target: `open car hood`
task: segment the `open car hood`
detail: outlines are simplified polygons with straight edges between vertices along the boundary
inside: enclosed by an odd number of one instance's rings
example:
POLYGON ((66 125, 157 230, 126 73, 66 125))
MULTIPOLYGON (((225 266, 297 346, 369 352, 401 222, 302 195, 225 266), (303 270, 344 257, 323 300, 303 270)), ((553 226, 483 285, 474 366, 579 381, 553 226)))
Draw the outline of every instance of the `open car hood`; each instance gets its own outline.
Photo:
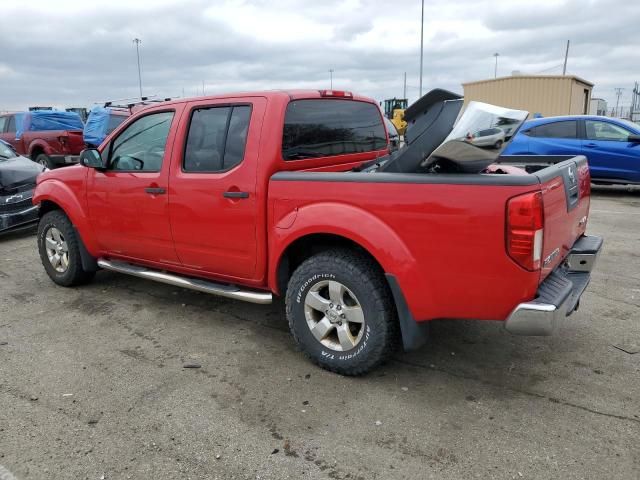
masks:
POLYGON ((468 104, 462 113, 463 99, 460 95, 441 89, 436 89, 429 92, 405 111, 405 119, 408 123, 405 135, 405 147, 392 154, 390 159, 380 167, 380 171, 404 173, 412 173, 429 171, 439 162, 446 162, 452 165, 451 170, 461 172, 478 173, 496 160, 500 155, 505 145, 517 132, 528 116, 528 112, 510 109, 473 101, 468 104))
POLYGON ((34 184, 35 186, 37 176, 44 171, 44 167, 25 157, 19 156, 9 159, 0 159, 0 194, 4 193, 25 185, 34 184))

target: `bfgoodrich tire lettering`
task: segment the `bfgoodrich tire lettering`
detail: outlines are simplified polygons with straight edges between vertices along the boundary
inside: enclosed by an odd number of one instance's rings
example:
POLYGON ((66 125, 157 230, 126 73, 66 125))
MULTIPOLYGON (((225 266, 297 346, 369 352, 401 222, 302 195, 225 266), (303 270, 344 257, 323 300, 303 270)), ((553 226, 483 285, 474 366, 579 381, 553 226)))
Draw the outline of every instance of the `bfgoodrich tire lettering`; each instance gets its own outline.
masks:
POLYGON ((83 270, 77 233, 68 217, 61 210, 55 210, 47 213, 42 217, 38 225, 38 249, 42 263, 48 275, 56 284, 67 287, 88 283, 96 273, 83 270), (64 257, 65 261, 60 261, 60 257, 64 257))
POLYGON ((318 254, 304 261, 292 275, 287 289, 286 308, 289 325, 294 338, 304 353, 313 361, 324 368, 345 375, 362 375, 385 361, 395 351, 399 338, 399 330, 396 312, 388 286, 380 269, 370 258, 358 252, 345 249, 332 249, 318 254))

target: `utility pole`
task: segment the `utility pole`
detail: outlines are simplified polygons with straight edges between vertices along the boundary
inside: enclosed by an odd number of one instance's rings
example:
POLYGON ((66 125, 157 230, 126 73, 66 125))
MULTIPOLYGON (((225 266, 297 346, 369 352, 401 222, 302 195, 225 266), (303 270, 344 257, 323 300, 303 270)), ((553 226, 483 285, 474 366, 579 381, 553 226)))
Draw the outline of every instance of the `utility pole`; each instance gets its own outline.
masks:
POLYGON ((407 75, 405 71, 404 73, 404 77, 403 94, 403 98, 406 99, 407 97, 406 93, 407 85, 407 75))
POLYGON ((566 74, 566 72, 568 57, 570 44, 570 40, 567 40, 566 50, 565 55, 563 69, 563 76, 567 75, 566 74))
POLYGON ((141 72, 140 57, 139 50, 139 46, 142 42, 140 38, 135 38, 134 37, 133 42, 136 46, 137 60, 138 73, 139 81, 139 90, 140 98, 142 99, 143 94, 142 93, 142 87, 141 72))
POLYGON ((422 98, 423 82, 423 47, 424 41, 423 43, 424 33, 424 0, 422 0, 421 13, 421 25, 420 48, 420 67, 419 90, 419 97, 422 98))
POLYGON ((202 95, 205 96, 205 83, 203 79, 202 82, 202 95))
POLYGON ((617 98, 615 110, 615 115, 618 116, 619 116, 618 109, 620 98, 624 89, 619 87, 618 87, 616 88, 615 89, 617 98))
POLYGON ((333 87, 333 74, 334 70, 333 69, 329 69, 330 77, 330 88, 332 91, 333 87))
POLYGON ((492 55, 495 57, 494 78, 497 78, 498 59, 498 57, 501 55, 497 52, 492 55))

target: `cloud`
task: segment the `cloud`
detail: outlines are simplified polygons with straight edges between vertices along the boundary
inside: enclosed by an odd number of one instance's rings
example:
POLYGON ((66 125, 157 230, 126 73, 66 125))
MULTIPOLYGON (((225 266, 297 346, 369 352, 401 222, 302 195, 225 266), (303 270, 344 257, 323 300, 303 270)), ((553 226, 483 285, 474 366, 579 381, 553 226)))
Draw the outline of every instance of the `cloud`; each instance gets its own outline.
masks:
MULTIPOLYGON (((418 97, 420 17, 420 1, 390 3, 385 0, 327 0, 323 2, 302 2, 294 0, 136 0, 84 1, 6 0, 0 20, 0 110, 21 110, 30 105, 88 106, 93 102, 134 97, 139 94, 135 49, 132 38, 142 38, 141 57, 144 94, 163 96, 200 95, 204 81, 206 93, 281 88, 327 88, 330 68, 334 70, 334 87, 353 90, 379 99, 402 96, 404 71, 408 78, 408 96, 413 100, 418 97)), ((560 73, 566 39, 572 40, 568 71, 596 83, 594 94, 614 101, 614 87, 626 87, 629 96, 640 58, 634 40, 640 15, 640 3, 618 0, 498 0, 425 1, 424 91, 437 86, 461 92, 461 83, 493 76, 494 52, 500 52, 499 73, 507 76, 511 71, 560 73)))

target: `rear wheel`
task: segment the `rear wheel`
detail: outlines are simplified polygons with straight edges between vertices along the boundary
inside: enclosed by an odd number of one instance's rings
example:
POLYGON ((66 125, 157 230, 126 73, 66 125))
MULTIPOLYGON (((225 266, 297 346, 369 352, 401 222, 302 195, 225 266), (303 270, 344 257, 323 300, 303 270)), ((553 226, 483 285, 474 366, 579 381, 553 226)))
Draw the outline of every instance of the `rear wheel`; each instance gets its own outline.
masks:
POLYGON ((67 287, 88 283, 96 273, 83 270, 79 246, 78 235, 71 222, 61 210, 55 210, 45 214, 40 221, 38 227, 38 247, 41 260, 48 275, 56 284, 67 287))
POLYGON ((46 154, 42 153, 41 153, 36 156, 36 157, 34 161, 39 164, 47 168, 52 169, 55 167, 55 166, 51 159, 46 154))
POLYGON ((387 360, 398 344, 399 330, 396 312, 387 284, 378 266, 369 258, 352 250, 336 249, 326 251, 307 259, 296 269, 289 282, 286 298, 287 319, 294 338, 304 353, 314 362, 324 368, 345 375, 361 375, 387 360))

